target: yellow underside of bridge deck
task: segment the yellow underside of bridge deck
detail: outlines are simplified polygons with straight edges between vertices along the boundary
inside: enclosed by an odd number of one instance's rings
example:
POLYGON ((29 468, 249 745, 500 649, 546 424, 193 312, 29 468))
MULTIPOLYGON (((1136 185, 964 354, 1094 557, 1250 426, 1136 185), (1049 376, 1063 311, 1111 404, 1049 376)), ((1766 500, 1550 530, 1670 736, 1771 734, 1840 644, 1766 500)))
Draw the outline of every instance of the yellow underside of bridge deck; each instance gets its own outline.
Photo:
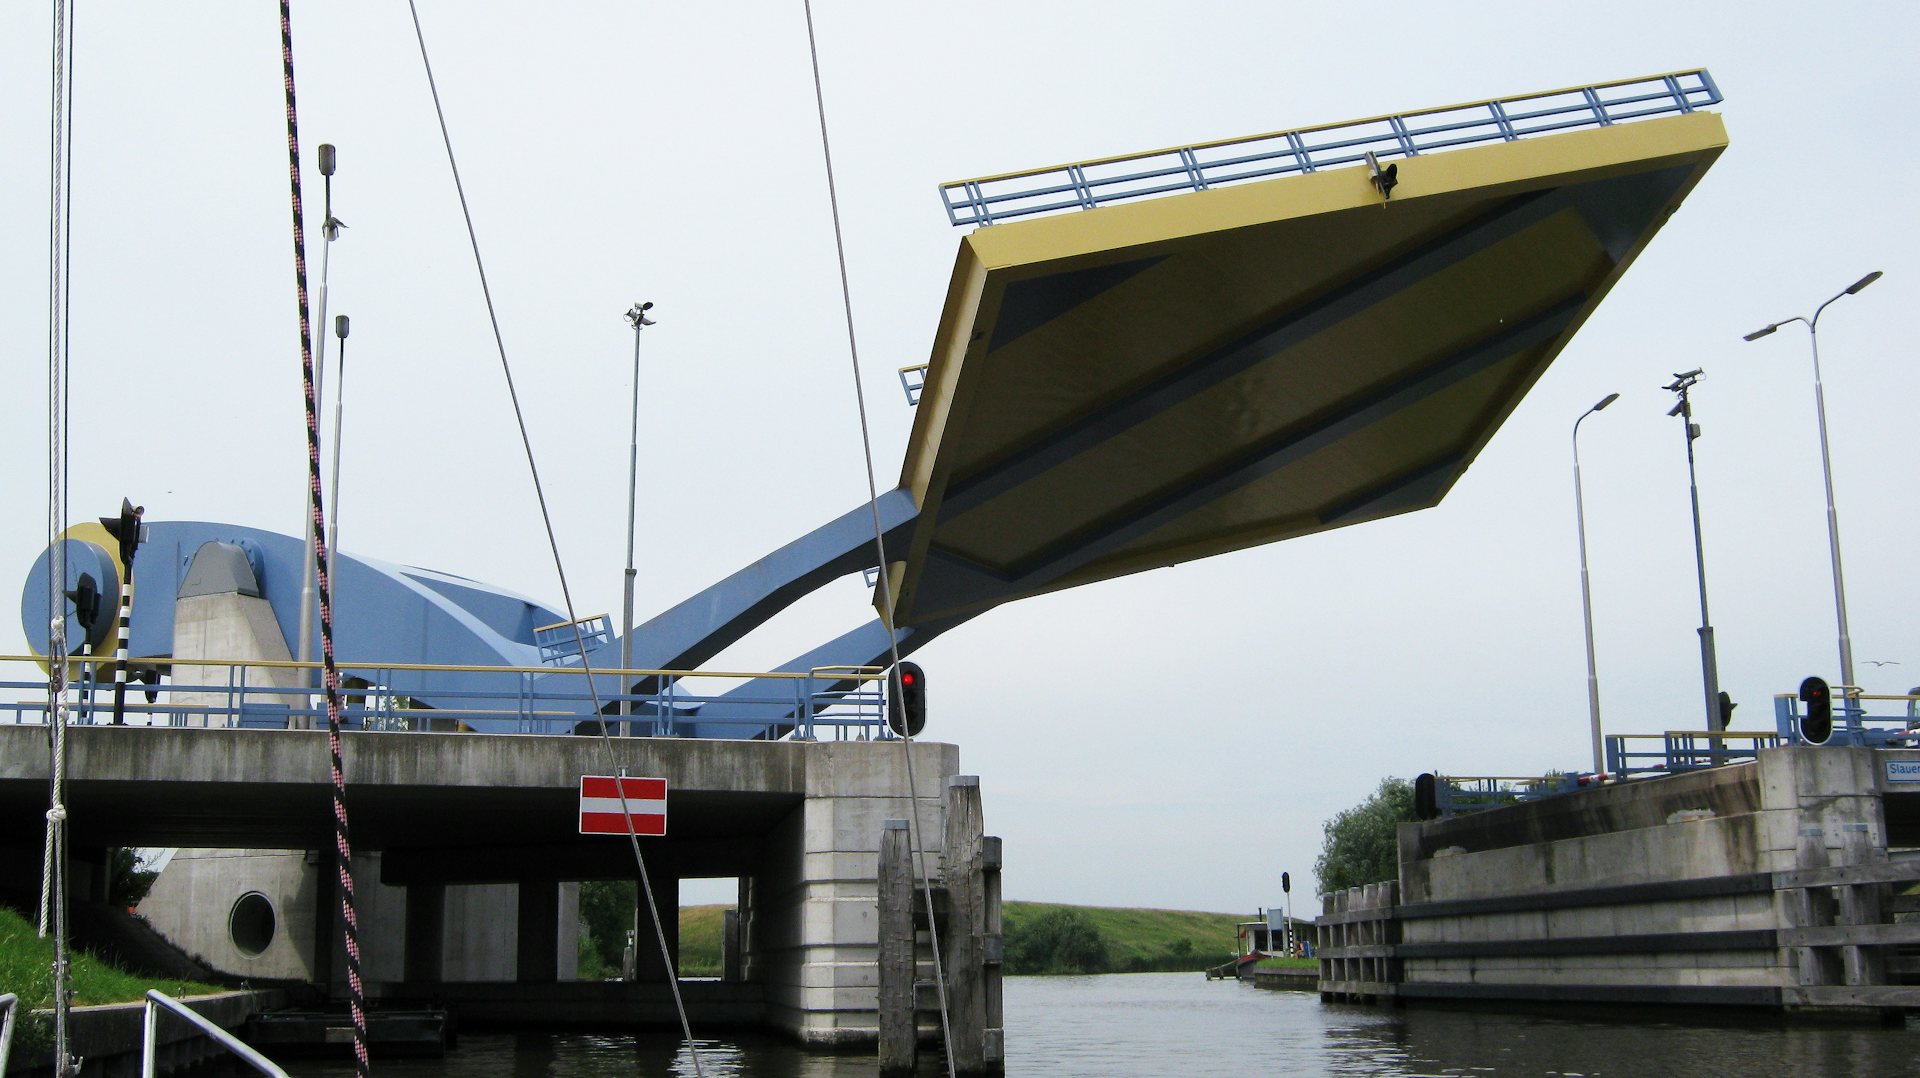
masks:
POLYGON ((982 227, 961 241, 901 479, 922 509, 900 561, 890 567, 899 624, 928 624, 1031 595, 1431 506, 1438 502, 1727 144, 1718 115, 1698 113, 1401 159, 1392 197, 1385 201, 1357 166, 982 227))

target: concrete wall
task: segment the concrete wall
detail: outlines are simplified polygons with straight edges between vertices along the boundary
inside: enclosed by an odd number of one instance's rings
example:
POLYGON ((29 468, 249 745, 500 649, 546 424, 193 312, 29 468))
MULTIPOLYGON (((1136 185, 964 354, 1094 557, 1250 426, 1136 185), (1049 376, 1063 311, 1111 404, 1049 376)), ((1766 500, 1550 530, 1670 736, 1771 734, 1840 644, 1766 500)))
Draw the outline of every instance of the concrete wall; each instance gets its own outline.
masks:
MULTIPOLYGON (((291 652, 269 603, 265 599, 232 593, 190 596, 176 600, 173 656, 182 659, 211 659, 245 661, 289 661, 291 652)), ((299 688, 304 671, 294 669, 256 668, 249 671, 250 682, 284 688, 299 688)), ((179 666, 173 679, 194 684, 224 684, 228 670, 219 666, 179 666)), ((185 706, 231 707, 228 693, 169 693, 167 700, 185 706)), ((231 717, 182 713, 185 726, 232 726, 231 717)), ((305 699, 290 695, 278 698, 280 702, 304 707, 305 699)))
MULTIPOLYGON (((906 817, 916 801, 923 844, 938 848, 944 831, 941 800, 947 778, 958 771, 958 749, 950 744, 916 743, 913 747, 918 799, 908 800, 904 754, 899 742, 822 743, 808 748, 807 800, 782 820, 770 837, 764 870, 755 873, 751 968, 764 987, 768 1023, 806 1043, 818 1045, 872 1044, 878 1036, 878 854, 882 821, 906 817)), ((938 878, 939 857, 925 854, 925 868, 938 878)))
MULTIPOLYGON (((1394 985, 1340 989, 1354 994, 1477 998, 1654 999, 1678 1002, 1779 1003, 1800 986, 1839 983, 1811 970, 1804 949, 1779 945, 1788 931, 1834 920, 1808 920, 1805 886, 1789 888, 1775 874, 1886 862, 1888 833, 1882 797, 1884 753, 1866 749, 1793 747, 1763 751, 1756 762, 1639 781, 1455 818, 1401 825, 1399 898, 1390 914, 1394 985)), ((1372 956, 1342 950, 1337 927, 1351 922, 1344 902, 1329 902, 1322 938, 1350 962, 1372 956)), ((1866 988, 1879 983, 1854 971, 1846 984, 1866 988)))
MULTIPOLYGON (((319 858, 313 851, 181 849, 172 858, 136 911, 177 946, 222 973, 252 980, 313 980, 319 858), (275 913, 275 929, 271 942, 257 955, 246 954, 232 938, 230 914, 241 897, 253 891, 265 896, 275 913)), ((443 981, 511 981, 517 977, 517 890, 514 884, 447 885, 443 931, 443 981)), ((354 875, 364 977, 373 996, 384 984, 404 979, 405 889, 380 884, 380 851, 355 855, 354 875)), ((560 980, 577 977, 578 884, 560 884, 557 959, 560 980)), ((334 987, 344 992, 346 958, 337 922, 326 929, 334 987)))

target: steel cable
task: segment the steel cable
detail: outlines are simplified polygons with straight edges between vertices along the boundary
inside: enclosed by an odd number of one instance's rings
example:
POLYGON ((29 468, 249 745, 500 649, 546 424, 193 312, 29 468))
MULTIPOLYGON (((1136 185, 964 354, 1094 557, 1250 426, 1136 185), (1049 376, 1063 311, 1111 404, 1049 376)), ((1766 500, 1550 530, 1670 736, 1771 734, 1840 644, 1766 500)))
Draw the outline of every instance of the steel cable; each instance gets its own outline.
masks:
POLYGON ((566 610, 574 636, 598 729, 600 741, 616 777, 615 788, 623 813, 629 821, 627 833, 639 875, 640 889, 646 897, 668 982, 696 1076, 703 1078, 704 1072, 678 983, 678 972, 667 943, 658 906, 633 824, 623 781, 626 769, 618 763, 589 661, 551 519, 529 433, 517 392, 473 223, 414 0, 408 2, 425 73, 466 228, 489 321, 566 610))
MULTIPOLYGON (((856 399, 879 569, 877 580, 882 620, 887 631, 890 660, 886 692, 895 694, 901 659, 882 523, 877 502, 878 496, 869 425, 860 373, 857 341, 844 239, 838 202, 811 5, 811 0, 803 0, 817 109, 851 365, 856 399)), ((956 1074, 947 988, 932 897, 920 833, 918 796, 913 767, 912 738, 903 721, 900 731, 907 784, 910 852, 919 872, 926 910, 947 1068, 950 1078, 956 1074)))

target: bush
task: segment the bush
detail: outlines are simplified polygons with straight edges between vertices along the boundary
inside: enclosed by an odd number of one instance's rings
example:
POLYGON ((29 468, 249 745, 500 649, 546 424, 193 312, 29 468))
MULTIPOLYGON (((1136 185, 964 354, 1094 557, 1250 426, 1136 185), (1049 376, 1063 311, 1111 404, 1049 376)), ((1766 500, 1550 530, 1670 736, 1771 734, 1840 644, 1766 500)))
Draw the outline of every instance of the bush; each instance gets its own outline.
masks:
POLYGON ((1415 820, 1412 784, 1403 779, 1390 777, 1382 780, 1377 790, 1365 802, 1343 811, 1325 823, 1323 849, 1314 866, 1321 889, 1327 892, 1398 878, 1397 824, 1415 820))
POLYGON ((1063 908, 1048 911, 1033 919, 1010 927, 1005 937, 1006 972, 1013 974, 1092 974, 1108 972, 1111 967, 1107 944, 1094 921, 1079 909, 1063 908))

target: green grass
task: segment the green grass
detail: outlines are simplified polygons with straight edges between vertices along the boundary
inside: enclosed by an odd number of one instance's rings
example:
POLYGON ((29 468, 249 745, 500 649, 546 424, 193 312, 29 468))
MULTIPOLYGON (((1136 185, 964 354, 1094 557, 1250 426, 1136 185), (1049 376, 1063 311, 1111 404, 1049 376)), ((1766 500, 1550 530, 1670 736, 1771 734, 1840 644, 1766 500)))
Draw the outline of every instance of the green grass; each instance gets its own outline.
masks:
POLYGON ((1024 924, 1054 909, 1076 909, 1095 924, 1107 946, 1110 968, 1115 972, 1167 971, 1197 971, 1225 962, 1235 954, 1235 925, 1250 918, 1243 914, 1215 913, 1134 908, 1113 908, 1010 901, 1003 903, 1004 929, 1009 936, 1024 924))
POLYGON ((718 977, 722 970, 722 935, 724 912, 733 907, 722 905, 706 905, 680 908, 680 946, 679 971, 683 977, 718 977))
MULTIPOLYGON (((52 976, 53 940, 38 938, 34 923, 12 909, 0 907, 0 992, 15 992, 26 1009, 51 1007, 53 997, 52 976)), ((149 979, 126 973, 82 952, 73 954, 71 982, 76 1005, 85 1005, 139 1001, 150 987, 176 997, 223 991, 219 987, 183 981, 149 979)))
MULTIPOLYGON (((1129 908, 1073 907, 1045 903, 1007 902, 1003 905, 1004 930, 1009 934, 1043 914, 1056 909, 1076 909, 1094 922, 1107 946, 1110 968, 1116 972, 1159 971, 1197 971, 1228 961, 1235 952, 1235 925, 1250 918, 1243 914, 1215 913, 1129 908)), ((720 938, 725 905, 683 907, 680 912, 680 970, 684 977, 718 977, 721 963, 720 938)))
POLYGON ((1255 965, 1255 969, 1295 969, 1318 970, 1320 960, 1312 958, 1299 958, 1267 957, 1259 960, 1255 965))

